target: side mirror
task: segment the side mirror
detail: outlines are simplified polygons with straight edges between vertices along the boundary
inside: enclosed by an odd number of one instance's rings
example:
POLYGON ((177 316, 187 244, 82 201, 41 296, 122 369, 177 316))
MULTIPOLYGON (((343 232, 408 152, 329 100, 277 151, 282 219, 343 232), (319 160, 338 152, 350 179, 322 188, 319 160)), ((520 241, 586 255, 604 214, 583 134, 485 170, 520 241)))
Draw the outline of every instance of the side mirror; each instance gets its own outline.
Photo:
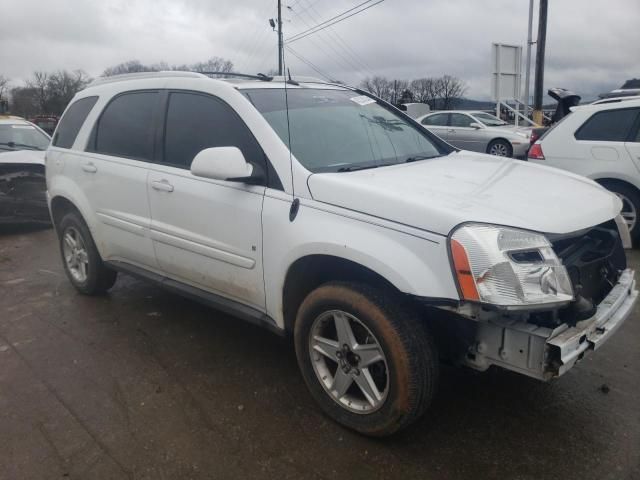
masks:
POLYGON ((246 161, 241 151, 236 147, 216 147, 205 149, 199 152, 192 161, 190 171, 195 176, 212 179, 242 182, 249 183, 256 183, 256 178, 252 177, 253 171, 253 166, 246 161))
POLYGON ((468 125, 472 128, 477 129, 483 128, 482 127, 479 123, 475 122, 473 122, 468 125))

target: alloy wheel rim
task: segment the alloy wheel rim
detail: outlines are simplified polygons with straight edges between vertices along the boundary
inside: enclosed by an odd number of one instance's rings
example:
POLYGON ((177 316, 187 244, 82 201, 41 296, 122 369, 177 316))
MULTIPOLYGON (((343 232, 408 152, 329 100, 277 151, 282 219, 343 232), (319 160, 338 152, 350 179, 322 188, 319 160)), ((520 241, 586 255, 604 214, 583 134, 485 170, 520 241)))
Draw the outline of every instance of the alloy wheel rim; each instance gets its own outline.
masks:
POLYGON ((624 219, 627 224, 629 231, 632 231, 635 226, 637 219, 637 211, 634 205, 625 195, 615 192, 618 197, 619 197, 623 204, 622 209, 620 213, 624 219))
POLYGON ((493 155, 500 156, 507 156, 507 146, 501 143, 497 143, 492 145, 489 153, 493 155))
POLYGON ((88 266, 89 262, 88 255, 84 241, 77 229, 73 227, 70 227, 65 230, 63 237, 63 252, 66 265, 73 279, 80 283, 84 283, 87 279, 88 275, 88 266))
POLYGON ((371 413, 381 408, 387 398, 389 387, 389 371, 384 353, 378 340, 366 326, 356 317, 346 312, 338 310, 332 310, 323 313, 315 319, 310 331, 308 348, 313 368, 317 378, 330 397, 342 407, 354 413, 363 414, 371 413))

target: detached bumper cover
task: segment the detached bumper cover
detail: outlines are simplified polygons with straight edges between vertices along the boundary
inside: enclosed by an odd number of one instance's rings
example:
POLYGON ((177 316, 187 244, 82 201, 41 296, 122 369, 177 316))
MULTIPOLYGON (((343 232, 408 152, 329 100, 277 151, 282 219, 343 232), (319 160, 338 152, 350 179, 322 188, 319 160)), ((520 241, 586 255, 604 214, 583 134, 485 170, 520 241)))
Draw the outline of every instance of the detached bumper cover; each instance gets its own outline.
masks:
POLYGON ((565 324, 553 329, 538 326, 524 322, 500 317, 478 324, 475 346, 467 354, 464 363, 473 368, 485 371, 490 365, 495 365, 542 380, 547 380, 564 374, 590 350, 597 350, 612 336, 632 312, 638 296, 633 270, 627 269, 621 275, 617 283, 603 301, 599 304, 595 315, 571 327, 565 324))

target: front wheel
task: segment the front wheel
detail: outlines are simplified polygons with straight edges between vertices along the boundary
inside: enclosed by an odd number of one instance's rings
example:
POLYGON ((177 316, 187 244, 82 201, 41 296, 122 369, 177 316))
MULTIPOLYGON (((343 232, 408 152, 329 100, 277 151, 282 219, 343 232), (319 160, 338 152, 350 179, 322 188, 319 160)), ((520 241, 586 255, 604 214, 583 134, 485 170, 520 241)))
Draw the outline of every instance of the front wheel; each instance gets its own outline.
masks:
POLYGON ((345 426, 364 434, 375 436, 389 435, 411 424, 426 410, 434 394, 439 368, 435 345, 427 330, 413 310, 392 293, 360 284, 335 282, 326 284, 313 291, 304 301, 298 312, 294 333, 297 358, 304 379, 313 397, 330 417, 345 426))
POLYGON ((508 141, 500 139, 491 141, 487 149, 487 153, 498 156, 507 157, 513 157, 513 149, 511 145, 508 141))

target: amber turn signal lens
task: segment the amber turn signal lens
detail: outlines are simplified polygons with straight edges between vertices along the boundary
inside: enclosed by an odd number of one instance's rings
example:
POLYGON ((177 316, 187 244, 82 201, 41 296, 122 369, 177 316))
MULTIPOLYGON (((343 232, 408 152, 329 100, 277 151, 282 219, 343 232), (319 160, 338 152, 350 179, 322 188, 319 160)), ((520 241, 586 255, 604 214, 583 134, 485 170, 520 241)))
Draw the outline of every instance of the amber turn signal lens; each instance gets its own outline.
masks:
POLYGON ((464 300, 479 301, 479 296, 470 266, 466 251, 458 241, 451 239, 451 250, 458 283, 464 300))

